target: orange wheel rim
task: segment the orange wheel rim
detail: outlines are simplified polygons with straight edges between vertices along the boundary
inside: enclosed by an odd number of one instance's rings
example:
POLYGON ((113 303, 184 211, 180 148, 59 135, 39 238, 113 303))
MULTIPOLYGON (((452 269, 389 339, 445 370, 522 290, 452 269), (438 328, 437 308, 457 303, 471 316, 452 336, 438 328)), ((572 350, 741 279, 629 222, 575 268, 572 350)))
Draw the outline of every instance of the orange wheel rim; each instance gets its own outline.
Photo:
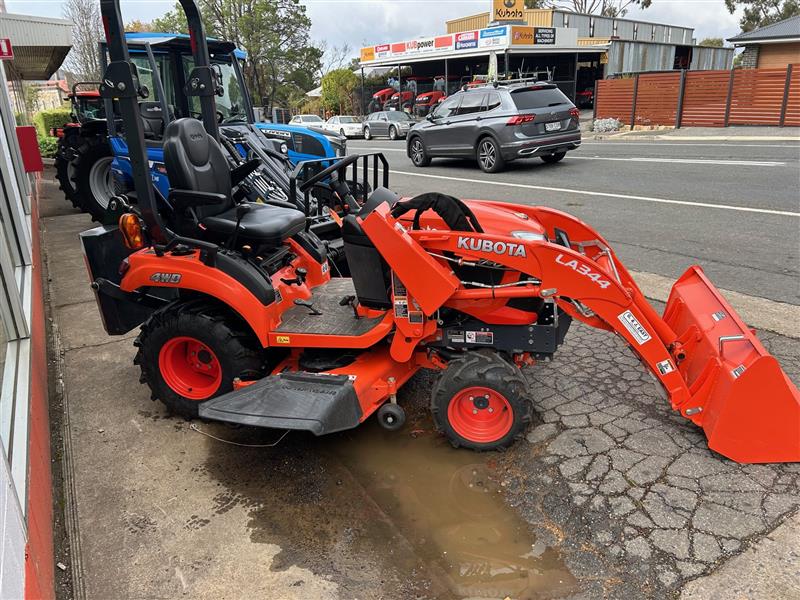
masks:
POLYGON ((169 387, 176 393, 186 398, 199 401, 208 399, 218 390, 222 380, 222 369, 216 355, 207 345, 192 337, 180 336, 171 339, 162 346, 159 355, 159 366, 162 377, 169 387))
POLYGON ((454 431, 463 438, 476 443, 490 443, 498 441, 508 434, 513 424, 513 410, 506 397, 491 388, 475 386, 463 389, 453 396, 448 406, 448 420, 454 431))

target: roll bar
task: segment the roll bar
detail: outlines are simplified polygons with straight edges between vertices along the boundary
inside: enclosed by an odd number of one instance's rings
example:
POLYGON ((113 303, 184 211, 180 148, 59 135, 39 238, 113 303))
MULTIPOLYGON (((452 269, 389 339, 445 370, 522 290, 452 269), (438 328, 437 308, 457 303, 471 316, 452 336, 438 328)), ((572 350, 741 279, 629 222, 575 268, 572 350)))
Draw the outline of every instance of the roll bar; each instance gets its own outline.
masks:
POLYGON ((140 210, 150 235, 155 242, 162 243, 167 241, 167 236, 156 208, 153 187, 149 170, 143 126, 140 116, 138 101, 144 94, 139 81, 137 69, 131 61, 124 33, 124 27, 118 0, 100 0, 101 14, 110 60, 106 68, 100 88, 100 95, 108 101, 117 100, 125 130, 134 183, 140 210))
POLYGON ((187 18, 190 45, 194 61, 194 67, 187 80, 186 87, 186 95, 200 97, 202 121, 208 134, 216 140, 220 140, 215 97, 218 86, 216 72, 212 69, 204 27, 200 13, 195 0, 178 0, 187 18))

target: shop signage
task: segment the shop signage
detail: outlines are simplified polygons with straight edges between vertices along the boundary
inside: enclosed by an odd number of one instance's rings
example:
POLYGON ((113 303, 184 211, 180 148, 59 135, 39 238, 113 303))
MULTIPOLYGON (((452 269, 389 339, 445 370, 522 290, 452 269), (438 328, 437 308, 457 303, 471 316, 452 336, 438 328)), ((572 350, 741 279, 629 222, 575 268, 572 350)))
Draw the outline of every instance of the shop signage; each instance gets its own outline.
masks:
POLYGON ((524 20, 524 0, 493 0, 492 22, 516 21, 520 21, 524 20))
POLYGON ((453 47, 453 35, 448 35, 446 36, 440 36, 435 38, 435 46, 436 50, 449 49, 453 47))
POLYGON ((526 26, 512 26, 511 31, 511 46, 522 45, 532 45, 534 42, 534 28, 526 26))
POLYGON ((367 62, 374 61, 376 57, 375 52, 375 47, 366 47, 361 49, 360 58, 361 62, 367 62))
POLYGON ((508 30, 508 26, 499 26, 501 27, 496 27, 480 30, 479 45, 481 47, 489 47, 506 45, 507 40, 508 30))
POLYGON ((376 58, 385 58, 389 56, 391 52, 391 48, 390 44, 382 44, 374 47, 375 53, 376 58))
POLYGON ((556 28, 535 27, 534 32, 534 39, 533 43, 539 45, 554 45, 556 40, 556 28))
POLYGON ((455 35, 455 50, 473 49, 478 47, 478 31, 473 31, 469 32, 464 32, 455 35))
POLYGON ((12 45, 10 39, 6 38, 0 38, 0 60, 14 60, 14 55, 12 45))

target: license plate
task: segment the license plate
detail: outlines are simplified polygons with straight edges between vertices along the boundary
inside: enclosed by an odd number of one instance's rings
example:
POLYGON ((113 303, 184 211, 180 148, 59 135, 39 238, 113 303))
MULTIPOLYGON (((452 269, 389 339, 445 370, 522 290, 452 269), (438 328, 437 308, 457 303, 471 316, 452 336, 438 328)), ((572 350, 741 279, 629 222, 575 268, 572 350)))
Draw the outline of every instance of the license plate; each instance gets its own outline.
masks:
POLYGON ((561 129, 561 122, 559 121, 560 122, 555 122, 545 123, 545 131, 557 131, 561 129))

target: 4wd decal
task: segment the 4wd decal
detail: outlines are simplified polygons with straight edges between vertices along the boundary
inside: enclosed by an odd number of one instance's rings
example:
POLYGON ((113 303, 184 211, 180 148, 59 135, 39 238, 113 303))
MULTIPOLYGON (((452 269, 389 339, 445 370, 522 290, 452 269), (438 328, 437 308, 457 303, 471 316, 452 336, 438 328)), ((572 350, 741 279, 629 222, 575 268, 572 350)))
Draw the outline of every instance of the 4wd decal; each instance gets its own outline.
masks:
POLYGON ((651 339, 651 336, 644 326, 641 325, 641 324, 631 311, 626 311, 617 316, 620 321, 630 333, 640 346, 651 339))
POLYGON ((148 278, 155 283, 159 283, 176 284, 180 282, 182 277, 180 273, 155 273, 148 278))
POLYGON ((604 278, 604 275, 595 272, 586 265, 579 262, 575 259, 569 259, 560 254, 559 253, 555 260, 559 264, 571 268, 580 274, 587 277, 599 285, 603 289, 607 288, 612 284, 604 278))
POLYGON ((486 252, 517 257, 527 257, 525 248, 522 244, 469 237, 463 236, 459 236, 457 243, 457 248, 459 249, 486 252))

